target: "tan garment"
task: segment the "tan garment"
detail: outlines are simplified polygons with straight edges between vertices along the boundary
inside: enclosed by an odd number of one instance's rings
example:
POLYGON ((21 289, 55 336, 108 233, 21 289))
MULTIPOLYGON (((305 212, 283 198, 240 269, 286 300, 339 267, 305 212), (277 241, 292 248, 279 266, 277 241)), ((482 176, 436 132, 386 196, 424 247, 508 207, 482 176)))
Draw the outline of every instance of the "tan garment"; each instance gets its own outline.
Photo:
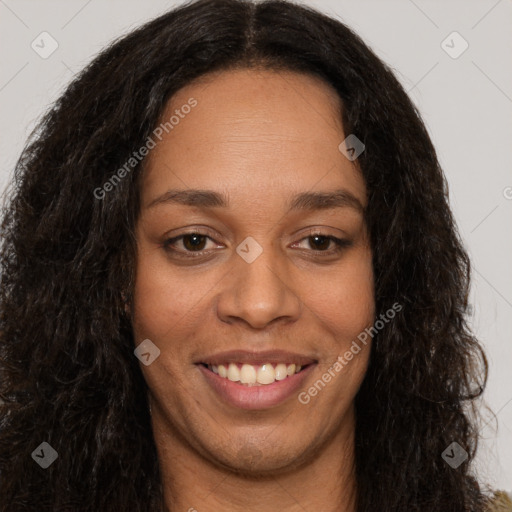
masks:
POLYGON ((495 491, 494 494, 491 506, 488 508, 489 512, 512 512, 512 500, 510 496, 506 492, 502 491, 495 491))

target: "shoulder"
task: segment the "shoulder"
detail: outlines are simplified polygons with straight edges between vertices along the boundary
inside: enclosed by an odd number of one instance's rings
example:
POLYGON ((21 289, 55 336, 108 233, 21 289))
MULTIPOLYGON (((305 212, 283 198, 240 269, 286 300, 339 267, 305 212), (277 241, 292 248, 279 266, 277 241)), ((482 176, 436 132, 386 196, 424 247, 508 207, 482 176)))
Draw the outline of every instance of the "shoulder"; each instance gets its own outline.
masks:
POLYGON ((487 510, 489 512, 512 512, 512 498, 511 494, 501 490, 495 491, 487 510))

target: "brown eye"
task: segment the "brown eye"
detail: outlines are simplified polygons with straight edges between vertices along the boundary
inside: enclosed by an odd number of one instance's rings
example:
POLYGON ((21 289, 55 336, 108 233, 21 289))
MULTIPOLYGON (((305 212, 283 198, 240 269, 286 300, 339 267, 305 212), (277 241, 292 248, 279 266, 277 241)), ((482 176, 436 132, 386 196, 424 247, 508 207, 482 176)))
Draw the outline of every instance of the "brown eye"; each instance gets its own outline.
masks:
POLYGON ((205 250, 205 246, 207 245, 207 241, 212 239, 207 235, 195 232, 187 233, 167 240, 163 243, 163 248, 167 251, 186 257, 193 257, 200 256, 205 250), (177 245, 181 241, 182 248, 177 245))
POLYGON ((183 245, 186 249, 191 251, 204 250, 205 241, 207 237, 203 235, 192 233, 194 234, 188 234, 181 237, 183 241, 183 245))
POLYGON ((336 254, 342 252, 345 248, 349 247, 353 244, 350 240, 340 239, 336 237, 332 236, 324 235, 320 233, 314 233, 298 242, 300 243, 307 240, 309 247, 313 249, 313 252, 322 253, 329 255, 336 254), (331 243, 334 245, 334 248, 330 249, 331 243))
MULTIPOLYGON (((191 232, 166 240, 163 244, 164 250, 178 257, 185 257, 196 258, 207 254, 211 252, 206 249, 208 239, 214 241, 209 235, 196 232, 191 232), (181 241, 181 247, 178 245, 181 241)), ((332 236, 324 235, 320 233, 314 233, 299 241, 298 244, 302 243, 307 240, 309 252, 319 255, 331 256, 340 253, 346 248, 351 246, 352 242, 348 240, 343 240, 332 236)))
POLYGON ((312 247, 316 249, 314 250, 320 250, 322 251, 328 249, 332 240, 331 238, 326 236, 320 235, 313 235, 309 237, 308 238, 309 241, 313 241, 312 247))

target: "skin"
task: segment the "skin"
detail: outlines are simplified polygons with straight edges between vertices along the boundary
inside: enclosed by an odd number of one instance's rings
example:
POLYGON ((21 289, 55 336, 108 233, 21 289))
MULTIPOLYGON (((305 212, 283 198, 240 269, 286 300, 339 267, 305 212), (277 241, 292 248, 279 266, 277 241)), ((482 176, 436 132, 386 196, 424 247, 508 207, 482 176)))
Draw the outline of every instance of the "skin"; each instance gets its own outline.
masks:
POLYGON ((161 118, 166 121, 192 97, 198 103, 148 154, 141 187, 141 211, 136 231, 138 249, 132 319, 136 345, 148 338, 162 351, 151 365, 140 365, 148 385, 153 430, 160 464, 165 500, 169 511, 229 512, 355 511, 354 443, 355 417, 353 401, 367 370, 371 341, 306 404, 300 403, 296 393, 278 406, 252 412, 226 404, 215 394, 194 362, 203 357, 231 349, 258 350, 284 349, 319 360, 301 391, 308 390, 347 351, 359 333, 373 324, 375 311, 372 256, 362 212, 350 207, 286 213, 287 201, 299 192, 348 190, 366 207, 366 187, 356 162, 349 161, 337 147, 346 138, 339 115, 341 103, 334 89, 316 77, 290 72, 247 69, 209 74, 175 93, 161 118), (150 207, 150 203, 169 189, 208 189, 228 194, 231 206, 207 208, 162 202, 150 207), (264 251, 249 265, 235 250, 250 235, 264 251), (194 252, 193 239, 179 239, 166 251, 164 241, 192 231, 207 235, 198 241, 203 255, 193 259, 185 256, 194 252), (311 240, 311 227, 325 235, 350 240, 353 244, 336 254, 334 243, 311 240))

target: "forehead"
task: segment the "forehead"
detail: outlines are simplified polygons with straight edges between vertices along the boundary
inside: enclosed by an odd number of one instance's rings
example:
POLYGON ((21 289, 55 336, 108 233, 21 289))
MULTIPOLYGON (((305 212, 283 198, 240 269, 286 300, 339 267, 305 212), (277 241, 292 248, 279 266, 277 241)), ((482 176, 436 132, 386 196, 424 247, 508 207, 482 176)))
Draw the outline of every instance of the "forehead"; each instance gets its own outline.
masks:
POLYGON ((167 189, 178 188, 214 189, 228 191, 233 203, 243 204, 248 198, 261 197, 277 200, 298 192, 346 188, 364 203, 365 189, 362 177, 354 162, 349 161, 338 149, 345 136, 341 120, 341 102, 335 90, 320 78, 300 73, 259 69, 242 69, 206 75, 178 91, 168 103, 160 119, 161 136, 147 158, 143 181, 143 206, 167 189))

